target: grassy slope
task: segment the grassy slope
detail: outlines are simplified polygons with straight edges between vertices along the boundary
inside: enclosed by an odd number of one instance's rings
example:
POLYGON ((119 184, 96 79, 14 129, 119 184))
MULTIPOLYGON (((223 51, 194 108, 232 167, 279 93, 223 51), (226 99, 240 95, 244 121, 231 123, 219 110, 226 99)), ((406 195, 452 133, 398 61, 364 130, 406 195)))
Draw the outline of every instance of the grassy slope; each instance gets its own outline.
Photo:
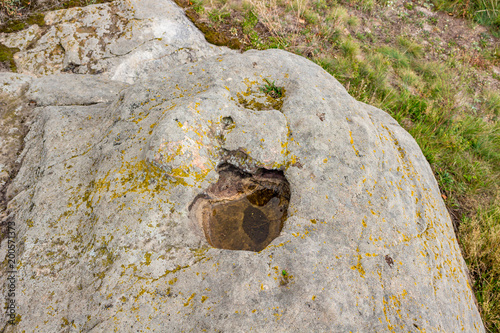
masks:
MULTIPOLYGON (((319 64, 337 78, 355 98, 388 111, 407 130, 415 137, 432 167, 456 227, 457 234, 470 270, 483 319, 490 332, 500 332, 500 218, 500 121, 500 0, 416 0, 412 2, 400 0, 248 0, 176 0, 212 43, 244 49, 252 48, 263 49, 277 47, 305 56, 319 64), (435 13, 436 8, 447 12, 435 13), (479 26, 472 22, 478 22, 488 27, 479 26), (467 21, 456 17, 467 17, 467 21)), ((41 10, 62 7, 95 3, 103 0, 52 0, 48 1, 2 0, 0 4, 0 28, 5 31, 21 27, 30 19, 37 18, 41 10)), ((4 60, 8 63, 9 50, 4 50, 4 60)))
POLYGON ((473 2, 418 2, 355 0, 341 2, 321 0, 190 0, 178 0, 192 20, 201 25, 208 39, 217 44, 228 44, 223 41, 231 40, 231 45, 245 49, 252 48, 263 49, 277 47, 308 57, 336 77, 355 98, 388 111, 416 139, 433 169, 455 225, 458 237, 468 264, 484 322, 490 332, 500 332, 500 221, 500 121, 500 25, 495 10, 500 10, 498 5, 488 12, 473 13, 484 8, 473 2), (473 20, 464 20, 456 16, 464 16, 479 21, 489 27, 478 26, 473 20), (449 13, 432 11, 438 6, 449 13))

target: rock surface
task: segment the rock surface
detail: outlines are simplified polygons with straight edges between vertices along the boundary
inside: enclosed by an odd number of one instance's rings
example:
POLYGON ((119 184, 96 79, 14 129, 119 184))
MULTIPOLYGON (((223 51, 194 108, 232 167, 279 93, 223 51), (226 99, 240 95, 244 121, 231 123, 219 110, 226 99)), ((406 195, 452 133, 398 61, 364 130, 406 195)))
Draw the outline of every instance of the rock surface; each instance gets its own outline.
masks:
POLYGON ((185 16, 182 10, 170 1, 142 0, 122 0, 110 3, 100 4, 55 11, 47 13, 44 18, 46 26, 42 27, 35 25, 26 30, 11 34, 0 33, 0 42, 9 47, 16 47, 22 50, 13 56, 19 73, 42 75, 69 72, 81 74, 89 74, 104 73, 105 77, 118 81, 132 83, 138 78, 156 71, 221 53, 229 50, 208 44, 203 36, 185 16))
POLYGON ((0 227, 2 232, 4 232, 4 223, 6 219, 6 202, 5 193, 8 186, 15 175, 19 167, 19 163, 17 156, 21 152, 24 141, 24 137, 28 129, 27 125, 29 117, 33 109, 33 105, 30 105, 25 96, 25 92, 28 88, 32 80, 31 76, 13 73, 0 73, 0 227))
MULTIPOLYGON (((307 59, 279 50, 254 51, 238 54, 225 52, 193 63, 155 64, 164 70, 132 69, 123 76, 117 68, 131 60, 125 55, 122 63, 95 77, 78 75, 52 76, 29 80, 19 94, 37 103, 20 159, 22 167, 7 192, 9 219, 17 231, 17 326, 8 326, 6 316, 0 317, 0 325, 8 331, 65 332, 197 331, 242 332, 349 332, 427 332, 484 331, 450 219, 430 167, 414 139, 385 112, 354 100, 334 78, 307 59), (290 196, 288 215, 279 236, 260 252, 228 250, 210 247, 202 227, 190 213, 201 194, 216 194, 212 187, 222 176, 217 168, 228 163, 248 174, 258 174, 260 169, 281 170, 289 183, 290 196), (277 99, 261 93, 265 78, 284 88, 284 96, 277 99)), ((153 2, 137 2, 134 8, 137 21, 150 14, 153 2)), ((7 253, 7 238, 1 242, 0 255, 7 253)), ((159 7, 174 8, 170 2, 156 2, 159 7)), ((49 17, 70 15, 72 11, 53 14, 49 17)), ((212 49, 200 41, 202 51, 212 49)), ((35 67, 26 71, 41 75, 35 67)), ((183 39, 169 41, 177 46, 183 39)))

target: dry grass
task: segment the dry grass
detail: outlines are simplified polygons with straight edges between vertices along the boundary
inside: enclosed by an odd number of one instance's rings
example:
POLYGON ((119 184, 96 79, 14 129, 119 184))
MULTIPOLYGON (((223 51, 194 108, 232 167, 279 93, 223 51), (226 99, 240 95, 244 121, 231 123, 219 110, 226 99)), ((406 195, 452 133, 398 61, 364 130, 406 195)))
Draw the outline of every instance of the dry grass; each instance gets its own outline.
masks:
POLYGON ((9 15, 15 15, 17 12, 20 6, 20 0, 2 0, 0 3, 0 10, 6 11, 5 12, 9 15))
POLYGON ((249 0, 249 2, 252 6, 263 23, 280 43, 284 45, 285 41, 284 36, 288 33, 285 29, 285 25, 281 24, 281 15, 283 11, 278 5, 276 0, 271 0, 267 1, 261 0, 249 0))
POLYGON ((300 20, 302 17, 309 4, 309 0, 292 0, 290 5, 290 1, 289 4, 294 11, 295 14, 297 19, 300 20))
MULTIPOLYGON (((460 232, 462 245, 466 249, 465 254, 466 259, 471 265, 471 273, 474 279, 480 283, 476 283, 476 296, 481 306, 483 320, 489 324, 490 332, 497 332, 500 325, 500 281, 498 278, 500 275, 500 207, 491 205, 489 211, 479 207, 476 215, 471 218, 466 218, 461 225, 460 232)), ((500 198, 494 200, 498 203, 500 198)))

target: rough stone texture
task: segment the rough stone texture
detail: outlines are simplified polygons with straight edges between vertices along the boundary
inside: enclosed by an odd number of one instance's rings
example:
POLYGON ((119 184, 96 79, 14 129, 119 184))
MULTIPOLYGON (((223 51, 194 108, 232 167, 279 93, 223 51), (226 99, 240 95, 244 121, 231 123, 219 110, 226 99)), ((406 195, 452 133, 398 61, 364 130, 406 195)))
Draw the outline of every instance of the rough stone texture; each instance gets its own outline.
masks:
POLYGON ((15 175, 19 166, 17 158, 22 149, 25 135, 27 131, 27 121, 33 108, 23 96, 33 78, 30 76, 13 73, 0 73, 0 231, 4 232, 4 223, 7 217, 5 192, 8 185, 15 175))
POLYGON ((27 89, 32 81, 33 77, 28 75, 24 75, 16 73, 0 72, 0 93, 3 93, 12 97, 16 97, 21 95, 25 89, 27 89))
MULTIPOLYGON (((22 155, 22 167, 8 192, 11 221, 15 221, 18 234, 18 331, 65 332, 197 331, 248 332, 387 332, 429 332, 484 331, 466 275, 466 268, 446 209, 431 170, 416 142, 385 112, 354 100, 335 79, 307 59, 276 49, 215 57, 152 74, 119 92, 114 100, 88 106, 80 97, 57 106, 59 87, 45 84, 43 96, 54 96, 37 110, 22 155), (249 172, 262 168, 282 170, 291 187, 289 214, 280 236, 261 252, 221 250, 209 246, 199 226, 190 219, 189 208, 195 198, 218 180, 217 165, 227 162, 249 172), (262 106, 262 97, 259 89, 265 77, 286 89, 281 102, 262 106)), ((76 86, 83 81, 68 75, 76 86)))
POLYGON ((116 81, 110 81, 103 78, 90 75, 63 74, 61 75, 53 75, 42 77, 35 81, 30 86, 26 94, 27 98, 31 100, 36 101, 38 106, 56 105, 60 106, 67 105, 86 105, 111 102, 115 99, 119 92, 129 85, 116 81))
POLYGON ((83 74, 105 73, 104 76, 114 80, 132 83, 138 78, 156 71, 221 53, 230 52, 227 48, 216 47, 207 43, 203 36, 185 16, 181 9, 169 1, 145 0, 121 0, 113 2, 50 12, 45 15, 45 26, 41 28, 35 25, 26 30, 11 34, 0 33, 0 42, 9 47, 18 47, 21 51, 13 55, 19 72, 40 75, 68 72, 83 74))

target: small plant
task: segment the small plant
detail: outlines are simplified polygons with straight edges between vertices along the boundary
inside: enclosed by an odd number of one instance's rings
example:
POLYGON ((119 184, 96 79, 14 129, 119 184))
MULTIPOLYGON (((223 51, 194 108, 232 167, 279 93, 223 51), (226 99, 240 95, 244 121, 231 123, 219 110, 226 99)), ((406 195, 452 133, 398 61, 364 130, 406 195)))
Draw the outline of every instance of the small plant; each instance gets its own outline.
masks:
POLYGON ((225 10, 220 10, 215 8, 215 9, 212 10, 208 12, 208 17, 209 17, 211 21, 216 23, 218 22, 222 22, 230 17, 230 12, 225 10))
POLYGON ((422 57, 423 53, 423 48, 420 44, 409 39, 403 36, 400 36, 397 38, 397 42, 402 49, 403 49, 405 53, 408 53, 417 58, 418 58, 422 57))
POLYGON ((0 10, 3 9, 6 11, 9 16, 13 16, 16 15, 19 10, 22 9, 20 0, 2 0, 0 3, 0 10))
POLYGON ((360 32, 356 33, 356 38, 362 41, 366 40, 367 36, 365 33, 358 33, 360 32))
POLYGON ((192 6, 192 7, 196 13, 200 14, 204 12, 203 1, 201 0, 194 0, 190 1, 190 3, 192 6))
POLYGON ((283 285, 281 286, 287 285, 290 281, 291 277, 286 270, 282 270, 280 278, 280 285, 283 285))
POLYGON ((484 97, 483 106, 484 110, 488 113, 491 113, 496 115, 500 115, 500 94, 492 90, 485 90, 483 93, 484 97))
POLYGON ((353 40, 349 38, 340 44, 340 48, 344 56, 345 56, 350 59, 354 58, 360 53, 360 49, 358 44, 353 40))
POLYGON ((275 81, 270 82, 267 78, 263 80, 267 83, 262 87, 260 89, 261 91, 273 98, 278 99, 276 98, 281 98, 283 95, 283 87, 279 87, 275 85, 275 81))
POLYGON ((435 17, 431 17, 427 20, 431 23, 429 24, 436 25, 437 25, 438 21, 439 20, 435 17))
POLYGON ((347 19, 346 23, 350 26, 353 27, 357 27, 359 25, 359 21, 357 17, 355 16, 351 16, 347 19))

